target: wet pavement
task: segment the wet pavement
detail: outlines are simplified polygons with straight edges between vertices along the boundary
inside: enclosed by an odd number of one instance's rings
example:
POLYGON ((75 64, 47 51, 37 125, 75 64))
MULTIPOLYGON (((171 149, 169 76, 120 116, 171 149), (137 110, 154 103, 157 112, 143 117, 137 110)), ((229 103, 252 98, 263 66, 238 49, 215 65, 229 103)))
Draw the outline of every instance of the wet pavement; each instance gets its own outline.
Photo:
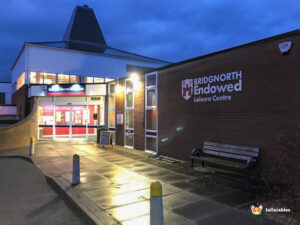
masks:
MULTIPOLYGON (((250 202, 255 201, 256 196, 252 193, 243 190, 243 184, 219 177, 206 174, 206 169, 191 170, 188 163, 170 163, 153 159, 151 154, 136 150, 115 146, 111 148, 99 148, 96 144, 87 142, 56 142, 51 141, 36 143, 36 154, 31 158, 45 174, 61 179, 70 185, 72 177, 72 156, 77 153, 80 157, 81 177, 81 183, 74 187, 79 194, 87 198, 108 216, 105 224, 144 225, 149 224, 150 200, 150 183, 156 181, 161 181, 163 189, 163 200, 165 225, 219 224, 244 224, 274 224, 263 220, 259 217, 252 216, 250 210, 250 202), (238 209, 249 205, 249 214, 238 209)), ((27 155, 27 149, 18 149, 7 151, 2 151, 0 154, 12 154, 27 155)))

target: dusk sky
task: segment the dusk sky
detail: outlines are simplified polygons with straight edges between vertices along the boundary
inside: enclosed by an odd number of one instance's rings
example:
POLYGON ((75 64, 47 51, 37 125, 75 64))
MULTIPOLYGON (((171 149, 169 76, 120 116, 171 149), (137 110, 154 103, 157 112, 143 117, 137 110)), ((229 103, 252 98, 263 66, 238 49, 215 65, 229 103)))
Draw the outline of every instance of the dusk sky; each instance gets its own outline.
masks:
POLYGON ((228 48, 300 28, 300 1, 294 0, 285 1, 281 0, 251 0, 247 1, 221 0, 115 0, 89 0, 85 1, 65 0, 12 0, 6 1, 2 0, 0 19, 0 81, 10 81, 10 69, 22 46, 23 42, 38 41, 58 41, 62 40, 63 35, 75 5, 82 5, 86 4, 94 10, 107 43, 110 46, 135 53, 168 61, 175 62, 228 48))

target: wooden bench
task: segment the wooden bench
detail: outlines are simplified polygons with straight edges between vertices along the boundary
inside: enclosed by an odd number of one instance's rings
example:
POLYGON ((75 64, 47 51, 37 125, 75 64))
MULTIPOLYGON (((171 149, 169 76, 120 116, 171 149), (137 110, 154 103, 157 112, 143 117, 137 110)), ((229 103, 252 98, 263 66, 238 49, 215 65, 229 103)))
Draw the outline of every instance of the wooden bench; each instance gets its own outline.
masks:
POLYGON ((259 169, 259 149, 254 147, 238 146, 218 143, 207 141, 205 141, 202 148, 197 148, 193 149, 191 159, 191 166, 193 170, 194 164, 194 160, 198 160, 202 162, 202 167, 204 167, 204 162, 209 162, 215 164, 224 165, 222 166, 236 168, 245 170, 245 174, 247 183, 251 182, 250 181, 250 174, 252 169, 259 169))

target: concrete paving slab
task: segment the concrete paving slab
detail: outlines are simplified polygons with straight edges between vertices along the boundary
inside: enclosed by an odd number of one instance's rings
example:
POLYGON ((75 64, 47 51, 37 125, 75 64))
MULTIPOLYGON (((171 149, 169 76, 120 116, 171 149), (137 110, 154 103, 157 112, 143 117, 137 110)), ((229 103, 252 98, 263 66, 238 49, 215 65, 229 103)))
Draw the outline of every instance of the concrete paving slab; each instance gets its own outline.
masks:
POLYGON ((212 197, 227 194, 225 193, 230 193, 234 191, 234 190, 231 189, 220 185, 216 185, 198 186, 195 185, 188 189, 188 191, 205 197, 212 197))
POLYGON ((149 214, 150 208, 150 202, 148 201, 141 201, 143 202, 139 202, 111 209, 110 209, 106 211, 111 214, 113 217, 122 222, 122 221, 132 219, 143 216, 149 214))
POLYGON ((209 215, 214 214, 219 211, 227 209, 228 207, 225 206, 225 205, 214 202, 214 201, 204 199, 196 202, 195 202, 176 208, 172 210, 173 212, 185 217, 191 220, 196 221, 200 218, 203 217, 205 217, 209 215))
POLYGON ((181 206, 185 205, 201 200, 205 199, 204 198, 199 196, 200 195, 193 194, 183 191, 175 193, 163 197, 163 204, 165 208, 170 209, 176 208, 181 206))
POLYGON ((254 200, 255 198, 255 196, 249 193, 239 191, 235 191, 235 192, 228 193, 220 196, 213 197, 212 199, 213 199, 218 202, 222 202, 220 203, 226 204, 230 206, 238 206, 254 200))

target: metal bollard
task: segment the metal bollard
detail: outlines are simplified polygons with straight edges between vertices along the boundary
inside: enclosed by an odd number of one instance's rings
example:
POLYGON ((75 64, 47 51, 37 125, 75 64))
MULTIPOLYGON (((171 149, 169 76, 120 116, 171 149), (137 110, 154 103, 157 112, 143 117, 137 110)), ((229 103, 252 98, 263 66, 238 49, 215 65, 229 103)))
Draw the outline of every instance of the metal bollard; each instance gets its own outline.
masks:
POLYGON ((79 155, 75 154, 73 156, 73 167, 72 180, 72 184, 75 185, 79 184, 80 182, 80 162, 79 155))
POLYGON ((30 157, 31 156, 35 154, 35 137, 31 137, 30 139, 29 152, 30 157))
POLYGON ((153 182, 154 183, 151 183, 150 192, 151 196, 150 199, 150 225, 164 225, 163 210, 162 191, 162 186, 160 182, 153 182))

